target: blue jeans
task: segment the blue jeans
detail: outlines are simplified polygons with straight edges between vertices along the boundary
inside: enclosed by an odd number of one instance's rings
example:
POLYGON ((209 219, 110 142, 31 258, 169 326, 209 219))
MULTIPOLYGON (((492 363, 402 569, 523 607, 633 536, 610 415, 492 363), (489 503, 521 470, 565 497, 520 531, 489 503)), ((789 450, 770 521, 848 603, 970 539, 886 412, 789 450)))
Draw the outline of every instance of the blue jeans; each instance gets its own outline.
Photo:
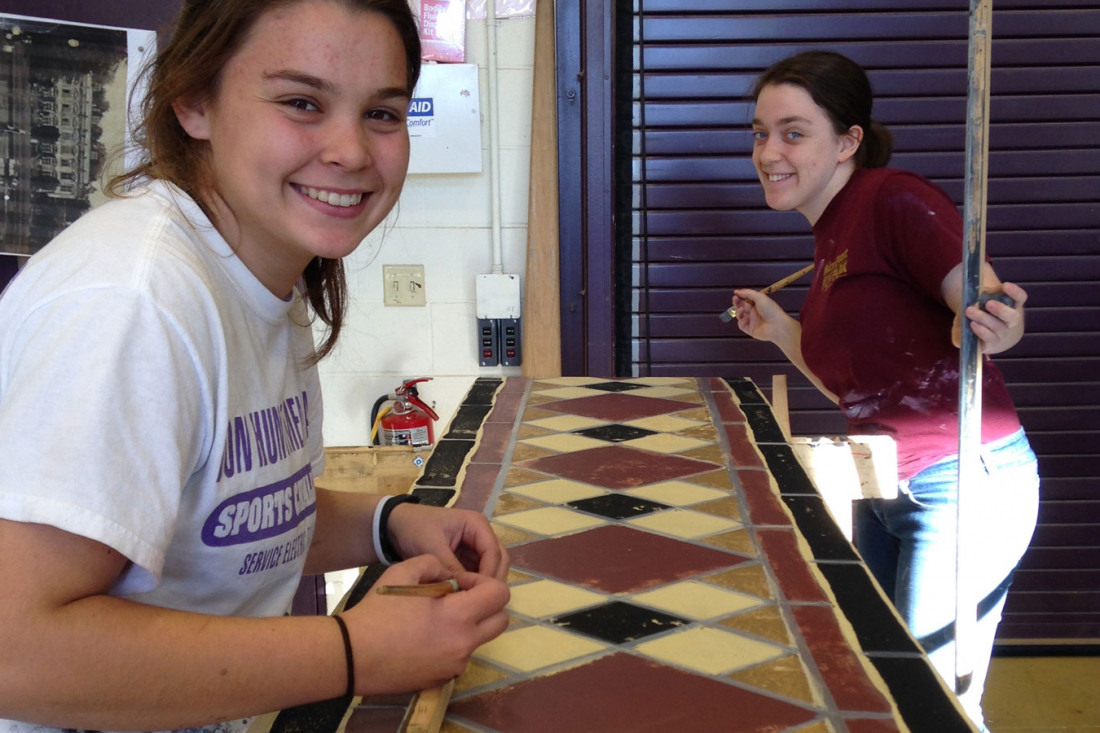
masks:
MULTIPOLYGON (((956 539, 958 478, 958 456, 952 456, 929 467, 907 481, 901 481, 897 500, 875 499, 857 502, 855 517, 855 543, 865 561, 950 689, 955 687, 954 621, 956 610, 956 539)), ((973 674, 969 688, 959 697, 964 709, 981 731, 985 729, 980 703, 996 630, 1012 576, 1033 534, 1037 516, 1039 482, 1036 458, 1023 431, 981 447, 983 477, 962 489, 974 493, 967 506, 973 508, 962 534, 971 572, 962 585, 979 598, 977 634, 971 641, 973 674)))

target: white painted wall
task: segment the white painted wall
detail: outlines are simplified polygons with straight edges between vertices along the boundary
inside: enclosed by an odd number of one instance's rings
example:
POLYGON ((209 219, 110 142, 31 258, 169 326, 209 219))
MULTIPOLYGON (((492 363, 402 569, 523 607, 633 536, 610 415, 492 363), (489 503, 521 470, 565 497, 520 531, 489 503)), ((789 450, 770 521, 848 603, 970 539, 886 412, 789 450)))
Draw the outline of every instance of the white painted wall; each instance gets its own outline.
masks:
MULTIPOLYGON (((437 435, 445 428, 476 376, 519 375, 521 368, 479 367, 475 315, 475 276, 491 272, 493 253, 489 123, 491 104, 487 65, 486 21, 467 22, 466 63, 478 63, 482 133, 483 172, 479 174, 409 175, 399 202, 390 218, 346 260, 350 307, 337 349, 319 365, 325 408, 324 436, 326 446, 369 445, 371 406, 380 395, 391 393, 407 378, 432 377, 432 381, 419 385, 420 396, 438 412, 437 435), (382 301, 382 266, 386 264, 422 264, 425 269, 426 307, 384 307, 382 301)), ((497 19, 499 146, 503 272, 523 276, 525 267, 534 40, 534 17, 497 19)))

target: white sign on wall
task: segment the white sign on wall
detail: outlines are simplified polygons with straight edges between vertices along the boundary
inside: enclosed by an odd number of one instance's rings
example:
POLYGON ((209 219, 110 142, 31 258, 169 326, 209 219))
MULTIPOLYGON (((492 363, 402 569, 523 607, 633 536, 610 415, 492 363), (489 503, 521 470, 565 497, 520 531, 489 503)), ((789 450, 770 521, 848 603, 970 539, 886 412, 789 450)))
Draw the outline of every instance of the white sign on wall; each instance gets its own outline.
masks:
POLYGON ((481 123, 477 64, 435 64, 427 63, 422 66, 421 75, 408 110, 408 130, 411 144, 409 174, 440 173, 474 173, 482 171, 481 123))

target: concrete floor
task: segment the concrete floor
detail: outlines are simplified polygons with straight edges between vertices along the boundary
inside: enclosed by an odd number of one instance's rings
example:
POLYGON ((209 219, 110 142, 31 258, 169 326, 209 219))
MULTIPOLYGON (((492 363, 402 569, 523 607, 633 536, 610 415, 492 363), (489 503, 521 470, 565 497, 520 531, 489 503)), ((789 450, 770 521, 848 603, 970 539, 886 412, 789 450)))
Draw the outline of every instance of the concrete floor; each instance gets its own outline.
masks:
POLYGON ((1100 733, 1100 657, 995 657, 992 661, 983 702, 988 726, 993 733, 1100 733))

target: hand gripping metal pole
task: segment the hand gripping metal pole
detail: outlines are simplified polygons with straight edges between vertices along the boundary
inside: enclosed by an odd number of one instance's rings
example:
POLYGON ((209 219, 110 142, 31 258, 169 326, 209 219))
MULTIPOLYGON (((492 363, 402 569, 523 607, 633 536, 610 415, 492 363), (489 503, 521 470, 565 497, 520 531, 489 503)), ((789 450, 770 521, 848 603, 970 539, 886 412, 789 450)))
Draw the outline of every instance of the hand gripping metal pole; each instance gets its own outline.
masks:
MULTIPOLYGON (((964 693, 971 684, 974 668, 977 612, 980 590, 974 582, 975 554, 971 548, 975 541, 973 527, 992 518, 975 516, 973 493, 981 487, 981 400, 982 366, 978 339, 968 326, 964 316, 960 354, 959 408, 959 459, 956 562, 955 684, 958 695, 964 693)), ((966 134, 966 153, 962 308, 978 301, 985 251, 990 60, 992 0, 971 0, 968 63, 968 112, 966 134)))

